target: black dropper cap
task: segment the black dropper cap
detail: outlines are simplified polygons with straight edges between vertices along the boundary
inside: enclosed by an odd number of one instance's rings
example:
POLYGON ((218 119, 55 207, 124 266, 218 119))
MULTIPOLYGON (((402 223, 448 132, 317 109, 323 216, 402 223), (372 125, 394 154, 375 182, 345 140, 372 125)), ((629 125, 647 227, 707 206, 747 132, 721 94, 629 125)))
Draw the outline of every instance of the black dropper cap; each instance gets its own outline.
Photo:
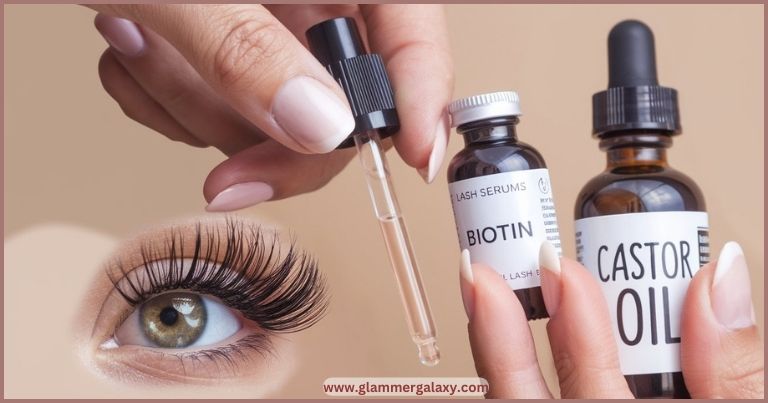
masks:
MULTIPOLYGON (((345 92, 356 122, 352 135, 369 130, 378 130, 382 138, 390 136, 399 129, 399 120, 395 106, 392 88, 381 57, 377 54, 370 54, 366 51, 355 22, 354 18, 336 18, 316 24, 305 32, 311 52, 328 70, 345 92)), ((337 148, 346 148, 355 145, 351 134, 337 148)))
POLYGON ((650 28, 642 22, 634 20, 625 20, 612 27, 608 38, 609 88, 593 95, 593 134, 599 138, 618 131, 637 130, 647 130, 678 134, 681 130, 676 89, 658 86, 655 57, 654 37, 650 28))

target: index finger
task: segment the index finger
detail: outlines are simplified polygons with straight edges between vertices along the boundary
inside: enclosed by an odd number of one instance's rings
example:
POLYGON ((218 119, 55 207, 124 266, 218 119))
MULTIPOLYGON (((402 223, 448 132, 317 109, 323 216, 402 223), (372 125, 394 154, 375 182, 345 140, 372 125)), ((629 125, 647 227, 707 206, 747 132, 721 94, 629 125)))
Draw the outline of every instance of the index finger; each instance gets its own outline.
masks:
POLYGON ((360 5, 361 11, 367 27, 368 41, 372 50, 383 57, 395 89, 395 99, 401 123, 400 132, 393 137, 394 145, 406 163, 418 169, 427 183, 433 180, 444 158, 448 139, 449 127, 446 109, 452 95, 454 78, 444 11, 441 5, 360 5))
POLYGON ((239 113, 273 139, 295 151, 308 154, 331 152, 350 134, 355 124, 347 101, 341 89, 328 72, 281 22, 260 5, 143 5, 90 5, 95 9, 106 14, 129 19, 151 29, 173 45, 208 84, 239 113))

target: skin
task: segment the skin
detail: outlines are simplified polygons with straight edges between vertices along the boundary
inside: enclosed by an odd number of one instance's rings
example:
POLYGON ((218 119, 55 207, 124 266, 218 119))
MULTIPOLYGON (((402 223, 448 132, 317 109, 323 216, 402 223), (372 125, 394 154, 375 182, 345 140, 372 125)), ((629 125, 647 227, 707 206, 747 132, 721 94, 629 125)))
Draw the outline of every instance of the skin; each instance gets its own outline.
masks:
MULTIPOLYGON (((348 152, 307 156, 271 139, 256 117, 243 112, 252 98, 252 88, 226 83, 212 69, 205 49, 223 45, 219 34, 227 15, 263 16, 266 9, 301 43, 304 29, 317 21, 350 11, 361 24, 370 47, 384 56, 396 87, 409 89, 398 93, 403 129, 393 140, 400 155, 412 167, 423 168, 429 159, 437 120, 450 95, 453 78, 442 17, 432 5, 405 9, 401 6, 318 6, 295 8, 288 6, 208 6, 204 8, 136 5, 132 6, 93 6, 97 11, 139 22, 151 52, 130 59, 107 49, 99 67, 104 85, 130 117, 176 140, 195 146, 214 146, 231 157, 210 173, 204 189, 207 201, 230 184, 259 178, 275 184, 277 199, 320 188, 346 165, 353 153, 348 152), (198 34, 195 44, 184 39, 190 31, 198 34), (173 78, 165 81, 152 81, 157 76, 173 78), (296 175, 292 172, 315 172, 315 175, 296 175)), ((111 289, 100 264, 118 244, 113 238, 78 227, 47 226, 24 233, 6 241, 6 284, 6 305, 30 308, 6 311, 6 323, 23 324, 6 328, 6 362, 18 363, 13 371, 5 371, 8 397, 24 392, 47 396, 200 397, 256 397, 270 393, 262 384, 284 385, 284 378, 295 370, 291 348, 280 349, 280 361, 271 363, 267 383, 256 375, 235 387, 214 382, 197 382, 206 388, 189 387, 196 379, 169 378, 167 383, 182 382, 185 386, 162 389, 130 387, 112 382, 114 377, 142 371, 128 364, 111 374, 95 358, 94 326, 111 289), (51 329, 66 329, 75 323, 78 355, 72 354, 70 339, 51 337, 51 329), (30 320, 29 312, 50 313, 51 301, 38 296, 55 296, 56 314, 45 314, 45 320, 30 320), (47 253, 36 253, 40 244, 57 247, 47 253), (39 281, 41 268, 45 268, 45 281, 39 281), (39 379, 46 379, 46 387, 41 389, 39 379)), ((533 342, 515 297, 488 267, 475 269, 475 315, 469 324, 470 338, 478 372, 492 382, 492 397, 550 397, 533 353, 533 342), (501 333, 509 335, 503 340, 492 337, 501 333), (507 351, 513 345, 527 348, 507 351)), ((598 294, 573 262, 563 261, 561 312, 550 321, 550 341, 555 352, 564 397, 628 397, 616 371, 615 350, 607 347, 606 317, 592 313, 601 302, 588 299, 598 294)), ((762 344, 755 327, 732 333, 718 327, 709 312, 694 310, 682 330, 695 345, 684 344, 684 351, 701 351, 714 358, 704 363, 684 357, 684 372, 695 397, 762 397, 762 358, 762 344)), ((691 307, 706 306, 712 269, 703 268, 691 286, 691 307)), ((318 356, 319 348, 304 356, 304 363, 342 361, 344 366, 355 367, 355 358, 337 355, 318 356)), ((267 86, 265 100, 279 84, 278 79, 267 86)), ((295 62, 289 68, 304 69, 307 64, 295 62)), ((167 371, 158 371, 154 378, 165 376, 167 371)), ((254 366, 255 375, 267 371, 254 366)), ((314 65, 312 75, 322 76, 314 65)))
MULTIPOLYGON (((17 369, 6 373, 7 397, 20 396, 86 398, 103 397, 139 398, 144 397, 233 397, 248 398, 272 396, 280 391, 297 371, 297 364, 306 353, 299 350, 293 334, 285 334, 272 338, 273 348, 270 353, 247 352, 248 359, 231 368, 203 360, 181 367, 178 359, 160 354, 160 350, 136 346, 127 346, 107 351, 99 349, 99 345, 112 336, 115 329, 131 311, 130 306, 115 292, 105 272, 105 265, 117 258, 128 266, 141 265, 138 249, 142 244, 164 242, 171 228, 170 224, 148 229, 123 242, 107 235, 71 225, 48 225, 28 230, 6 240, 5 247, 8 284, 17 284, 6 290, 6 305, 25 307, 6 312, 6 320, 18 326, 6 326, 6 341, 15 347, 6 351, 6 363, 11 363, 17 369), (56 296, 53 310, 49 299, 38 296, 56 296), (44 314, 45 320, 36 320, 32 312, 44 314), (40 245, 46 245, 47 253, 39 253, 40 245), (46 387, 40 388, 39 379, 45 379, 46 387)), ((185 239, 193 239, 195 222, 202 221, 224 228, 224 220, 219 218, 205 218, 173 223, 185 239)), ((233 341, 260 331, 251 323, 244 323, 242 329, 222 342, 233 341)))
MULTIPOLYGON (((633 398, 619 367, 618 355, 607 306, 598 283, 581 264, 562 257, 560 277, 543 269, 542 289, 559 289, 559 304, 546 326, 563 398, 633 398)), ((687 386, 693 398, 762 398, 764 394, 763 344, 755 325, 735 331, 726 329, 714 319, 709 298, 716 261, 702 267, 690 284, 683 309, 681 363, 687 386)), ((525 315, 516 296, 494 270, 482 264, 473 264, 473 285, 463 284, 464 289, 471 288, 471 293, 465 291, 463 297, 472 299, 473 307, 468 326, 469 338, 478 375, 487 379, 491 388, 486 397, 499 398, 553 398, 542 375, 525 315)))
POLYGON ((436 5, 267 5, 89 5, 104 15, 128 19, 139 24, 147 46, 139 55, 127 56, 110 48, 105 51, 99 63, 99 73, 105 89, 117 101, 128 116, 174 140, 198 147, 214 146, 230 157, 210 172, 203 188, 205 199, 210 202, 221 191, 236 183, 259 181, 269 183, 275 191, 272 199, 281 199, 320 188, 340 172, 354 155, 354 150, 342 150, 326 154, 307 154, 285 139, 274 135, 274 124, 268 113, 272 98, 285 80, 298 74, 313 77, 334 90, 341 99, 345 99, 340 87, 305 48, 304 31, 317 22, 339 16, 351 16, 355 18, 369 49, 383 56, 395 91, 402 129, 391 140, 406 164, 423 171, 429 168, 436 136, 448 136, 444 108, 450 100, 453 86, 453 66, 450 56, 445 18, 441 7, 436 5), (244 24, 254 25, 252 50, 241 54, 237 64, 224 66, 220 56, 226 49, 241 49, 244 44, 236 42, 236 28, 244 24), (267 51, 278 45, 280 52, 267 51))

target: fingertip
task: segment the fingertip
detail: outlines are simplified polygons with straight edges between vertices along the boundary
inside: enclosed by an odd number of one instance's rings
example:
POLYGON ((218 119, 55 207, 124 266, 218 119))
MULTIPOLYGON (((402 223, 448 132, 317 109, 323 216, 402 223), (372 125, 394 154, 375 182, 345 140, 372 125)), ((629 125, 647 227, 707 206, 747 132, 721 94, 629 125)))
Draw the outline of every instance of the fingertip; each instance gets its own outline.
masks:
POLYGON ((271 110, 272 116, 276 124, 286 136, 277 136, 277 140, 296 151, 309 154, 315 153, 322 154, 331 152, 351 134, 355 127, 356 123, 346 99, 340 99, 337 94, 320 81, 308 76, 296 76, 283 83, 273 96, 271 110))
POLYGON ((687 387, 693 398, 705 398, 714 396, 734 398, 762 397, 764 384, 763 342, 751 316, 753 312, 749 289, 749 282, 745 278, 746 265, 738 260, 743 259, 743 252, 738 244, 729 242, 722 249, 718 259, 702 266, 690 282, 683 304, 681 318, 681 365, 687 387))
MULTIPOLYGON (((266 141, 237 152, 211 170, 208 175, 203 186, 203 193, 207 201, 212 202, 220 193, 236 184, 261 182, 270 186, 271 192, 267 200, 277 200, 316 190, 325 185, 344 168, 354 155, 354 149, 344 149, 333 153, 308 155, 289 149, 275 141, 266 141)), ((255 184, 249 192, 253 200, 258 199, 255 184)), ((259 193, 265 201, 269 192, 262 186, 258 186, 262 189, 259 193)))
POLYGON ((385 61, 395 93, 395 100, 400 118, 401 130, 393 139, 396 149, 406 163, 420 171, 426 182, 434 179, 444 155, 444 147, 440 142, 447 144, 447 135, 451 127, 447 123, 446 108, 451 99, 454 85, 454 70, 448 42, 445 17, 440 6, 430 5, 373 5, 361 7, 366 23, 372 51, 381 54, 385 61))
POLYGON ((112 48, 124 56, 134 57, 139 55, 146 49, 146 41, 138 25, 131 21, 123 18, 115 17, 100 13, 94 17, 94 26, 112 48))
POLYGON ((579 293, 583 292, 590 293, 592 297, 597 297, 604 302, 602 290, 599 284, 596 280, 594 276, 587 268, 577 261, 567 257, 561 257, 560 260, 562 281, 569 283, 563 287, 572 290, 571 293, 579 293))
POLYGON ((527 318, 520 302, 512 289, 500 275, 493 268, 481 263, 472 264, 474 296, 473 321, 483 326, 489 325, 493 326, 502 320, 520 324, 527 323, 527 318))
POLYGON ((468 327, 470 343, 478 375, 484 377, 489 382, 490 390, 487 397, 525 398, 552 398, 541 374, 533 340, 524 310, 513 291, 496 271, 487 265, 475 263, 472 267, 474 290, 474 312, 468 327))
MULTIPOLYGON (((451 129, 447 112, 447 106, 450 101, 452 92, 452 83, 445 82, 430 75, 428 80, 422 79, 424 72, 407 69, 397 69, 395 65, 392 69, 392 78, 401 127, 399 132, 393 138, 393 142, 399 154, 408 165, 424 172, 422 176, 430 182, 429 178, 433 179, 443 161, 448 143, 451 129)), ((421 70, 430 70, 426 66, 421 70)))
POLYGON ((547 324, 547 329, 554 359, 558 370, 562 396, 572 398, 595 397, 631 397, 629 390, 619 367, 618 354, 609 310, 601 288, 591 273, 581 264, 571 259, 563 257, 560 261, 560 279, 561 293, 556 315, 552 316, 547 324), (579 379, 590 379, 592 382, 579 382, 579 379))
POLYGON ((607 305, 601 288, 592 274, 581 263, 566 257, 561 257, 559 261, 560 265, 560 279, 561 291, 558 311, 566 314, 551 318, 550 325, 554 326, 561 322, 584 321, 595 325, 599 328, 606 328, 610 334, 610 319, 607 305))
POLYGON ((712 286, 714 287, 723 279, 735 260, 743 257, 744 253, 740 245, 734 241, 728 241, 722 248, 718 257, 717 264, 715 267, 714 276, 712 282, 712 286))
POLYGON ((447 115, 443 115, 438 121, 435 132, 432 148, 429 155, 427 165, 417 170, 427 184, 429 184, 433 182, 444 161, 449 137, 449 128, 447 115))

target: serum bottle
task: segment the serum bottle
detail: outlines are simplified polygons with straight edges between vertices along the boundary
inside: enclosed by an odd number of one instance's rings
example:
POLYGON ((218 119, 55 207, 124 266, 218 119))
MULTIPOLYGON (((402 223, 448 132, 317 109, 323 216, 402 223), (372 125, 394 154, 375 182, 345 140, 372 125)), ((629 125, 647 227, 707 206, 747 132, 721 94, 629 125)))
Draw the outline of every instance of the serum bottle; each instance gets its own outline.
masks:
POLYGON ((469 249, 472 262, 481 262, 494 268, 514 291, 521 303, 529 320, 548 317, 541 292, 538 256, 539 247, 544 240, 548 240, 560 251, 560 242, 548 170, 540 153, 529 145, 518 141, 516 130, 520 113, 518 94, 512 91, 483 94, 454 101, 448 108, 453 125, 464 138, 465 146, 451 161, 448 170, 449 190, 461 249, 469 249))
POLYGON ((611 31, 608 38, 609 88, 593 96, 593 133, 607 157, 607 169, 587 183, 580 192, 575 207, 576 246, 579 259, 599 281, 610 311, 619 352, 620 366, 634 395, 638 398, 690 398, 684 383, 680 365, 680 319, 682 305, 690 279, 709 258, 708 221, 702 193, 692 180, 669 166, 666 155, 673 136, 681 132, 676 90, 658 85, 656 74, 654 39, 649 27, 638 21, 628 20, 617 24, 611 31))

